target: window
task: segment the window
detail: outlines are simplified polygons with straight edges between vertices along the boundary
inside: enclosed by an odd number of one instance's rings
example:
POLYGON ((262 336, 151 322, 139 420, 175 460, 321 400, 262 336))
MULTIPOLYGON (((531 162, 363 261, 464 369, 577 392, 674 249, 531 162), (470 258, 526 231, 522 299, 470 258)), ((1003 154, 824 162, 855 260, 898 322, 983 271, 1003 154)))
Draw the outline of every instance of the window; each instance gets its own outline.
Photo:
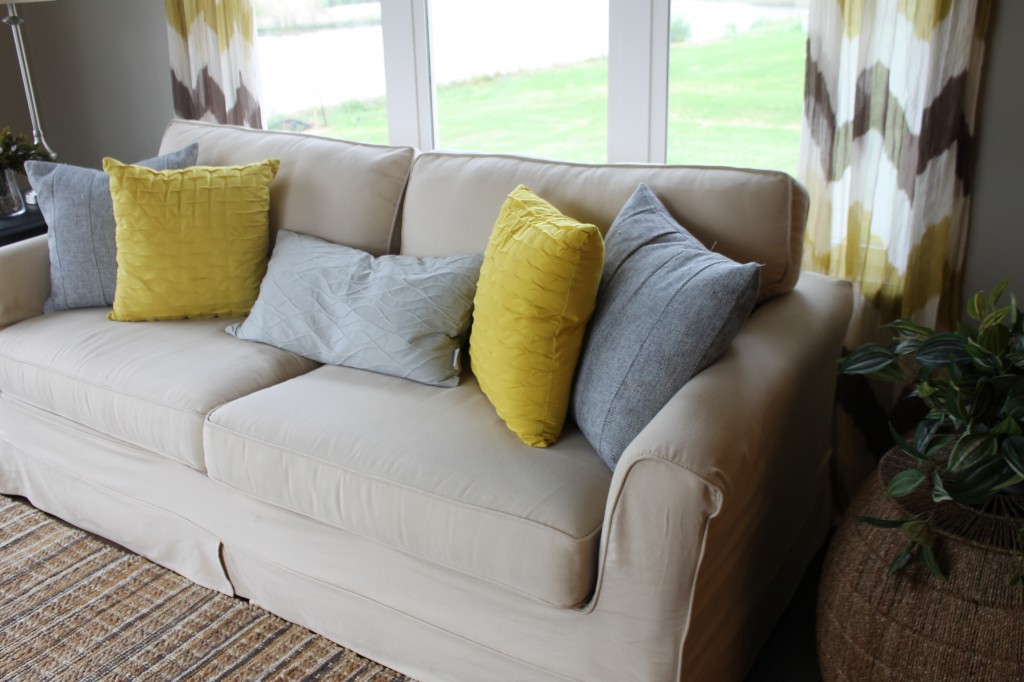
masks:
POLYGON ((304 131, 326 136, 386 144, 388 140, 385 77, 380 1, 346 2, 342 0, 320 0, 316 2, 295 2, 291 0, 256 0, 257 40, 262 86, 262 109, 265 127, 269 129, 304 131))
POLYGON ((645 161, 774 168, 796 173, 801 125, 808 0, 520 0, 505 2, 472 0, 256 0, 265 125, 363 141, 448 149, 527 154, 576 161, 645 161))
POLYGON ((672 0, 670 26, 667 161, 673 163, 771 168, 795 174, 798 162, 803 100, 804 68, 807 33, 807 1, 738 2, 705 0, 672 0))
POLYGON ((514 2, 481 2, 477 0, 430 0, 429 9, 431 70, 436 91, 437 145, 442 148, 527 154, 580 161, 602 162, 607 154, 608 0, 518 0, 514 2))

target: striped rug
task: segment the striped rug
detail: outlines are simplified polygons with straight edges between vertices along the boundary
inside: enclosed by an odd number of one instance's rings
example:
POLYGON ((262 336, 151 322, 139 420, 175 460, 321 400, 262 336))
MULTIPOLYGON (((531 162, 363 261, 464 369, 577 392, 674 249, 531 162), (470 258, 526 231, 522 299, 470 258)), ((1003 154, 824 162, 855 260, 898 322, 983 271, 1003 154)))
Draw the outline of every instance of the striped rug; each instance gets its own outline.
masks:
POLYGON ((406 682, 409 678, 363 658, 299 626, 291 624, 255 606, 196 585, 174 573, 78 529, 67 526, 19 500, 0 495, 0 681, 67 680, 333 680, 351 682, 406 682))

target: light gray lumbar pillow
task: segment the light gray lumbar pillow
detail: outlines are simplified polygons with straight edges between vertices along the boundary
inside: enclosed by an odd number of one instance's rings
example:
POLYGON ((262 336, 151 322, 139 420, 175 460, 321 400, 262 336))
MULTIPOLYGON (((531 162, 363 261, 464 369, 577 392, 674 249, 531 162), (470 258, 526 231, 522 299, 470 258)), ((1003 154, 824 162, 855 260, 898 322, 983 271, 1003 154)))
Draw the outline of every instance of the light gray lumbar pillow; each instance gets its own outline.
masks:
POLYGON ((226 331, 240 339, 269 344, 327 364, 342 365, 410 379, 423 383, 448 387, 458 385, 461 371, 459 355, 471 318, 472 305, 483 254, 446 257, 383 256, 376 258, 365 252, 281 229, 258 297, 246 321, 229 326, 226 331))
MULTIPOLYGON (((111 306, 113 302, 117 268, 116 259, 115 224, 108 176, 103 171, 44 161, 25 162, 25 172, 38 198, 38 204, 48 227, 48 242, 50 258, 51 294, 43 306, 46 313, 75 308, 111 306)), ((198 154, 198 144, 194 143, 180 150, 142 161, 138 164, 157 170, 176 169, 195 165, 198 154)))
POLYGON ((573 393, 573 412, 582 432, 608 466, 614 468, 625 448, 680 388, 724 351, 752 310, 759 291, 759 265, 741 265, 704 247, 702 243, 680 226, 646 185, 641 184, 620 212, 609 231, 605 247, 605 263, 596 306, 582 354, 573 393))

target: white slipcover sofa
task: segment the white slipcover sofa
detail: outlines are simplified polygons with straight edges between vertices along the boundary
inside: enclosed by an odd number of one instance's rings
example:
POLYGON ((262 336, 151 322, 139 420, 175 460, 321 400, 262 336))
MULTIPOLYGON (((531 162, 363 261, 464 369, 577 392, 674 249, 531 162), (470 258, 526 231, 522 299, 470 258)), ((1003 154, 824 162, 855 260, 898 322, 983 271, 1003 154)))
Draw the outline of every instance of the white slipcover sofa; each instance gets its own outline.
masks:
POLYGON ((457 388, 438 388, 380 374, 316 363, 269 346, 241 341, 225 333, 226 319, 118 324, 101 307, 40 314, 50 288, 46 236, 0 248, 0 492, 25 496, 42 509, 123 545, 207 587, 243 597, 419 680, 729 680, 743 677, 826 535, 831 520, 830 461, 835 365, 852 300, 847 284, 799 271, 807 198, 800 185, 782 173, 721 168, 572 164, 509 156, 436 153, 173 120, 163 137, 161 153, 198 141, 200 164, 218 165, 282 159, 271 193, 271 226, 309 234, 378 254, 445 255, 482 252, 505 194, 522 182, 568 215, 606 229, 640 181, 654 190, 677 219, 705 243, 740 262, 762 262, 760 303, 724 355, 686 384, 637 437, 611 472, 570 422, 558 444, 546 449, 527 448, 503 425, 467 370, 457 388))

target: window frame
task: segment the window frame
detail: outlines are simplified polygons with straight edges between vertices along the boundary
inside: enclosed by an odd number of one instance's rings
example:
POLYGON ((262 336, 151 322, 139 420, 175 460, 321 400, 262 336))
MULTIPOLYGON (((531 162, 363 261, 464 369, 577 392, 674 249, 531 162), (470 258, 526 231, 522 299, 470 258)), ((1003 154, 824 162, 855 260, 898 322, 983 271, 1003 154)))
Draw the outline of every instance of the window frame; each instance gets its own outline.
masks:
MULTIPOLYGON (((667 154, 670 0, 609 0, 608 162, 664 163, 667 154)), ((430 51, 429 0, 381 0, 381 19, 384 44, 389 142, 429 151, 437 148, 436 90, 431 76, 430 51)))
MULTIPOLYGON (((609 25, 608 63, 607 141, 606 160, 611 163, 666 163, 668 155, 669 117, 671 0, 608 0, 609 25)), ((430 0, 380 0, 386 88, 388 143, 428 151, 439 149, 436 90, 431 71, 430 0)))

